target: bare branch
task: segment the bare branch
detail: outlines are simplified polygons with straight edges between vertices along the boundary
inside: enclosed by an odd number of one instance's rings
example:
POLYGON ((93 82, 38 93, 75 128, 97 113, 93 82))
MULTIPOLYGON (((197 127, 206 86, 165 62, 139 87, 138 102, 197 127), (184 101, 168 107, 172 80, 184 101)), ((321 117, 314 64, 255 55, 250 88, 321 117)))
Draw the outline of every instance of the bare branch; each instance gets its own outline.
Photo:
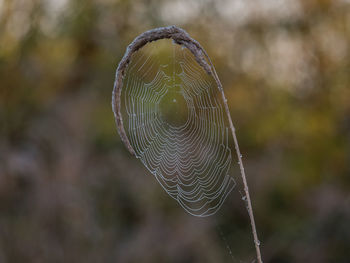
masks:
POLYGON ((158 28, 143 33, 134 39, 134 41, 128 46, 125 54, 118 66, 116 73, 116 77, 113 90, 112 99, 112 106, 116 121, 117 128, 123 142, 126 146, 131 154, 135 155, 135 151, 131 145, 125 131, 121 114, 121 103, 120 101, 124 75, 130 61, 132 54, 148 43, 154 41, 161 39, 173 39, 174 42, 187 48, 191 51, 197 61, 209 75, 212 75, 221 93, 230 128, 233 138, 241 174, 244 186, 245 195, 245 199, 250 220, 258 262, 262 263, 260 248, 260 242, 258 238, 250 196, 241 154, 239 147, 237 138, 225 95, 222 86, 215 69, 207 53, 198 42, 190 37, 188 33, 184 30, 175 26, 168 27, 158 28))

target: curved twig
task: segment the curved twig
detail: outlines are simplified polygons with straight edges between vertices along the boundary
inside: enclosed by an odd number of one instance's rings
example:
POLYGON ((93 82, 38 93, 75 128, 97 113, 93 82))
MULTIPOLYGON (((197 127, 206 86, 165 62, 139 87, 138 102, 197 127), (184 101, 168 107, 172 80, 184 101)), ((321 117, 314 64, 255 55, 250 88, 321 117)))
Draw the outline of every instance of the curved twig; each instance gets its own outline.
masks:
POLYGON ((118 66, 112 95, 112 106, 116 122, 117 128, 123 142, 126 146, 131 154, 135 155, 135 152, 129 141, 124 129, 122 116, 121 113, 121 103, 120 101, 124 75, 125 75, 125 71, 129 64, 132 54, 150 42, 162 39, 171 39, 178 44, 184 46, 190 50, 194 56, 196 60, 204 69, 209 75, 212 75, 221 93, 225 109, 229 123, 240 168, 241 176, 243 181, 248 213, 250 218, 251 225, 256 251, 258 263, 262 263, 260 248, 260 242, 258 238, 256 228, 250 196, 241 154, 239 147, 237 138, 225 95, 220 81, 216 72, 215 68, 206 52, 198 42, 190 37, 188 33, 184 30, 175 26, 169 26, 146 31, 134 39, 132 43, 128 46, 126 52, 118 66))
POLYGON ((171 38, 176 43, 184 46, 190 50, 193 54, 196 60, 205 70, 208 74, 212 74, 211 68, 207 62, 205 58, 208 55, 203 56, 203 51, 205 52, 198 42, 193 39, 189 36, 187 32, 182 29, 175 26, 171 26, 169 27, 157 28, 143 33, 134 39, 132 43, 128 46, 124 56, 118 66, 116 73, 116 78, 114 83, 114 87, 112 97, 112 105, 118 131, 124 144, 125 144, 131 154, 135 155, 135 152, 130 143, 128 138, 127 138, 123 124, 123 121, 121 113, 121 105, 120 100, 124 74, 127 67, 130 61, 132 54, 141 48, 148 43, 154 41, 161 39, 167 38, 171 38))

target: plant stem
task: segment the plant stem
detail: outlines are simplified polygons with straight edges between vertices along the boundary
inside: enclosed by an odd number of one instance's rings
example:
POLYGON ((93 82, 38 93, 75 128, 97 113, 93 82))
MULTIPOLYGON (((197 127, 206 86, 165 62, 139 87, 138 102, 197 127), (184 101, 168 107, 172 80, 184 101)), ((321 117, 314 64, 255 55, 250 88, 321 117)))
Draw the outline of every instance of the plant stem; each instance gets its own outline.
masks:
POLYGON ((215 69, 208 55, 204 52, 204 53, 209 62, 212 69, 213 76, 216 82, 221 93, 230 128, 234 142, 234 145, 236 152, 240 169, 240 171, 244 187, 245 195, 246 199, 245 199, 250 220, 254 241, 257 257, 258 263, 263 263, 261 256, 260 247, 260 242, 258 238, 256 227, 250 195, 243 164, 242 157, 239 146, 235 130, 227 102, 221 83, 218 77, 215 69))
POLYGON ((186 31, 175 26, 170 26, 168 27, 158 28, 147 31, 136 37, 132 43, 128 47, 124 56, 118 66, 116 73, 116 79, 114 85, 112 97, 112 106, 116 121, 116 125, 123 141, 131 154, 135 155, 135 152, 129 141, 125 132, 120 108, 121 106, 120 99, 124 74, 127 67, 130 61, 132 54, 145 45, 150 42, 166 38, 171 38, 176 43, 184 46, 190 50, 194 56, 196 60, 208 74, 213 76, 221 93, 224 105, 234 142, 235 148, 239 163, 241 176, 243 181, 248 213, 249 215, 256 251, 258 263, 262 263, 260 248, 260 242, 258 238, 249 191, 242 159, 235 130, 229 110, 226 97, 225 96, 222 85, 219 79, 214 66, 205 50, 203 48, 197 41, 190 37, 186 31))
POLYGON ((234 141, 234 143, 238 159, 241 173, 241 176, 243 181, 246 200, 247 204, 247 208, 250 219, 252 231, 254 239, 255 246, 257 257, 258 263, 262 263, 262 261, 260 249, 260 242, 258 238, 255 222, 252 206, 250 197, 249 190, 245 174, 242 158, 239 147, 238 142, 235 131, 235 129, 232 123, 231 116, 229 119, 230 123, 230 127, 234 141))

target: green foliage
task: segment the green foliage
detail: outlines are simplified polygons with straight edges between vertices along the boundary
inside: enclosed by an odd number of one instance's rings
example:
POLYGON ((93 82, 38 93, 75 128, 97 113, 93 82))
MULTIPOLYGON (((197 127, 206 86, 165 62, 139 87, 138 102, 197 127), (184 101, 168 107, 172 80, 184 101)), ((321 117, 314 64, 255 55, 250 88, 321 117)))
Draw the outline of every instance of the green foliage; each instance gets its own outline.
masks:
MULTIPOLYGON (((172 202, 143 167, 126 152, 116 132, 110 101, 116 67, 127 46, 135 36, 147 29, 172 24, 181 26, 203 45, 211 57, 223 84, 242 149, 265 262, 347 262, 349 258, 350 230, 349 224, 350 158, 350 7, 347 1, 283 1, 284 6, 261 1, 256 5, 243 4, 242 10, 227 1, 140 1, 112 1, 108 0, 36 1, 4 0, 0 4, 0 262, 229 262, 228 250, 213 229, 216 219, 203 220, 189 216, 172 202)), ((255 252, 251 246, 248 219, 237 188, 217 219, 232 248, 235 257, 249 263, 255 252)))

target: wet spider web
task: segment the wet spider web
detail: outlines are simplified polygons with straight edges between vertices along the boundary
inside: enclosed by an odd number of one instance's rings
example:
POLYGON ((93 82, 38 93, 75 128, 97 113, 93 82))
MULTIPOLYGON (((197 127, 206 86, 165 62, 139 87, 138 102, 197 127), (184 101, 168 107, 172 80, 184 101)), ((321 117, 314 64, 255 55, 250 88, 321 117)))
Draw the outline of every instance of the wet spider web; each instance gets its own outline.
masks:
POLYGON ((221 96, 214 81, 196 61, 193 55, 189 50, 171 42, 167 39, 162 39, 148 44, 133 54, 123 80, 122 104, 123 118, 130 143, 134 150, 135 154, 154 176, 169 195, 173 198, 189 213, 196 216, 208 216, 217 212, 235 185, 234 178, 230 176, 231 160, 231 153, 228 140, 228 128, 221 96))

